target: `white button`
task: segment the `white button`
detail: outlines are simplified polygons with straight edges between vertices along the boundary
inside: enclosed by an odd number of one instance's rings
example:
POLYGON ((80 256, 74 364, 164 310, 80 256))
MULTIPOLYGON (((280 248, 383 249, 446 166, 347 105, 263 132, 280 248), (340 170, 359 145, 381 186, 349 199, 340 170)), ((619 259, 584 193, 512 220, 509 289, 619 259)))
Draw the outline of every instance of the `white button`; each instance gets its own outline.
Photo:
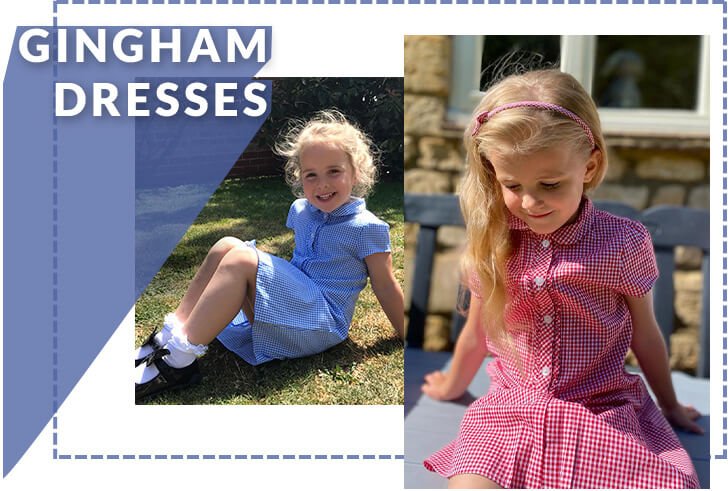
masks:
POLYGON ((539 276, 538 276, 536 277, 535 277, 534 281, 537 287, 539 287, 543 285, 545 281, 543 277, 539 276))
POLYGON ((543 322, 548 325, 552 323, 553 319, 551 316, 547 315, 543 317, 543 322))
POLYGON ((546 239, 544 240, 543 240, 541 244, 544 249, 549 247, 550 243, 550 241, 546 239))
POLYGON ((551 372, 550 367, 546 366, 544 366, 541 371, 542 375, 544 376, 548 376, 550 373, 551 372))

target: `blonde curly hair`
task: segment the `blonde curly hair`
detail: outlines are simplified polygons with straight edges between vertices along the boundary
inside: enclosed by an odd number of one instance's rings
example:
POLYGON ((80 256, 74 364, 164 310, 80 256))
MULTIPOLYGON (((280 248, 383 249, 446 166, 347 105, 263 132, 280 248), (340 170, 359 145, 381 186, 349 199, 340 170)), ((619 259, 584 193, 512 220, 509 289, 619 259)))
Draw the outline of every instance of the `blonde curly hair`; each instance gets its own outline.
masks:
POLYGON ((370 138, 360 129, 337 110, 330 109, 317 112, 312 118, 307 121, 295 120, 291 122, 280 142, 275 145, 275 152, 286 159, 285 169, 286 179, 296 197, 303 197, 302 185, 300 171, 300 156, 304 148, 313 143, 322 143, 329 144, 346 153, 354 172, 354 185, 351 193, 358 197, 367 197, 377 180, 378 174, 376 163, 376 150, 370 138))
POLYGON ((484 95, 465 131, 466 169, 460 194, 460 203, 467 229, 467 243, 463 263, 466 278, 477 276, 476 291, 482 298, 483 325, 489 338, 495 342, 510 341, 504 319, 510 305, 506 289, 506 263, 512 252, 510 232, 507 219, 508 214, 491 159, 510 159, 517 156, 527 156, 542 150, 560 146, 588 157, 593 150, 598 150, 597 169, 592 180, 585 184, 585 191, 595 188, 603 179, 607 166, 606 148, 596 106, 588 93, 572 76, 554 69, 533 71, 507 77, 490 88, 484 95), (553 111, 527 107, 514 108, 499 113, 476 129, 476 116, 499 106, 525 100, 556 104, 578 115, 591 129, 595 143, 594 148, 582 127, 572 119, 553 111))

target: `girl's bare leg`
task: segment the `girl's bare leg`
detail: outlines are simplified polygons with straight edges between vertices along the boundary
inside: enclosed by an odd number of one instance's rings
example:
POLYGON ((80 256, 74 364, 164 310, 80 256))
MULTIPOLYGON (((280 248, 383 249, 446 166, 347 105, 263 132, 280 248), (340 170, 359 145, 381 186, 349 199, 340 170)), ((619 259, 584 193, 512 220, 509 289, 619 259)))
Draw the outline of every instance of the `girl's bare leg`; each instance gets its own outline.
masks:
POLYGON ((232 237, 224 237, 212 246, 203 262, 196 273, 175 313, 176 317, 181 323, 185 323, 214 274, 225 255, 235 247, 243 247, 244 243, 239 239, 232 237))
MULTIPOLYGON (((252 321, 258 260, 257 252, 237 239, 225 238, 214 245, 196 274, 175 315, 177 319, 165 324, 165 329, 155 335, 155 342, 167 349, 163 361, 173 368, 182 369, 191 365, 197 357, 203 355, 207 345, 225 328, 242 307, 248 319, 252 321), (163 337, 165 331, 167 339, 157 339, 158 335, 163 337), (181 334, 175 334, 175 329, 181 329, 181 334)), ((179 371, 180 378, 175 380, 157 379, 159 372, 157 364, 148 362, 135 365, 136 400, 140 400, 168 389, 182 386, 200 379, 196 370, 179 371)), ((147 344, 137 349, 136 360, 152 354, 155 349, 147 344)))
MULTIPOLYGON (((207 271, 202 274, 198 284, 194 284, 196 289, 205 281, 205 286, 197 296, 197 300, 186 319, 183 329, 190 343, 197 345, 207 345, 223 330, 242 308, 248 319, 252 321, 258 263, 258 257, 256 251, 252 248, 241 244, 229 250, 218 263, 217 267, 206 282, 207 271)), ((191 302, 194 295, 187 291, 191 302)))
MULTIPOLYGON (((165 316, 164 328, 154 334, 154 342, 145 344, 135 350, 135 360, 139 360, 153 352, 155 346, 163 346, 167 344, 172 335, 171 331, 175 326, 184 324, 225 255, 236 247, 245 247, 244 241, 233 237, 223 237, 212 246, 189 286, 180 304, 172 317, 165 316)), ((140 381, 148 381, 148 376, 143 376, 140 381)))
POLYGON ((449 489, 503 489, 498 484, 491 480, 482 476, 475 474, 460 474, 454 476, 449 479, 448 486, 449 489))

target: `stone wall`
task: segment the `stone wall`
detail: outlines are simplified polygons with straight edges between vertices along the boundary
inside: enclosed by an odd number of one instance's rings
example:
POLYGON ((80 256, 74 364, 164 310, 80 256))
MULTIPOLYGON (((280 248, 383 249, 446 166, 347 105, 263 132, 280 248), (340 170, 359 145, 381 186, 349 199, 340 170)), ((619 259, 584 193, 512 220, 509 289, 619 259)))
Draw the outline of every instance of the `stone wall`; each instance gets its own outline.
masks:
MULTIPOLYGON (((446 118, 450 76, 451 38, 447 36, 407 36, 405 40, 405 192, 434 194, 456 192, 464 162, 464 154, 461 143, 463 128, 455 125, 446 118)), ((707 209, 709 205, 708 194, 708 140, 698 139, 634 138, 607 134, 609 169, 604 182, 592 196, 596 199, 607 199, 621 201, 639 209, 660 204, 671 204, 707 209)), ((431 314, 427 318, 425 348, 432 350, 450 349, 449 326, 456 299, 460 253, 464 238, 464 230, 454 227, 445 227, 438 233, 438 252, 435 259, 430 305, 431 314)), ((676 328, 671 339, 671 363, 674 368, 691 371, 696 365, 701 290, 700 251, 684 248, 678 252, 678 270, 675 274, 676 296, 676 328)), ((406 269, 411 275, 416 237, 416 225, 407 224, 406 269)), ((409 276, 406 283, 406 295, 409 300, 409 276)))

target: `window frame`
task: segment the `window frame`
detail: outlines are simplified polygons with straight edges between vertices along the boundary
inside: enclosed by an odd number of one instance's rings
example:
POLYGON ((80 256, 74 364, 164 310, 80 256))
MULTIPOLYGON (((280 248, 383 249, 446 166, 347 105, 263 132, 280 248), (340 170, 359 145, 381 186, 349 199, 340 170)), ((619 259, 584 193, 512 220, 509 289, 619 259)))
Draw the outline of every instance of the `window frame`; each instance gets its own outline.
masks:
MULTIPOLYGON (((634 109, 598 108, 604 135, 660 137, 694 137, 707 138, 709 134, 709 37, 702 34, 700 44, 696 110, 676 109, 634 109)), ((484 94, 479 90, 481 61, 484 35, 453 36, 451 91, 449 99, 447 116, 450 121, 461 126, 467 125, 473 110, 484 94)), ((578 36, 567 35, 561 36, 560 69, 571 74, 591 92, 596 54, 596 46, 597 36, 578 36)))

